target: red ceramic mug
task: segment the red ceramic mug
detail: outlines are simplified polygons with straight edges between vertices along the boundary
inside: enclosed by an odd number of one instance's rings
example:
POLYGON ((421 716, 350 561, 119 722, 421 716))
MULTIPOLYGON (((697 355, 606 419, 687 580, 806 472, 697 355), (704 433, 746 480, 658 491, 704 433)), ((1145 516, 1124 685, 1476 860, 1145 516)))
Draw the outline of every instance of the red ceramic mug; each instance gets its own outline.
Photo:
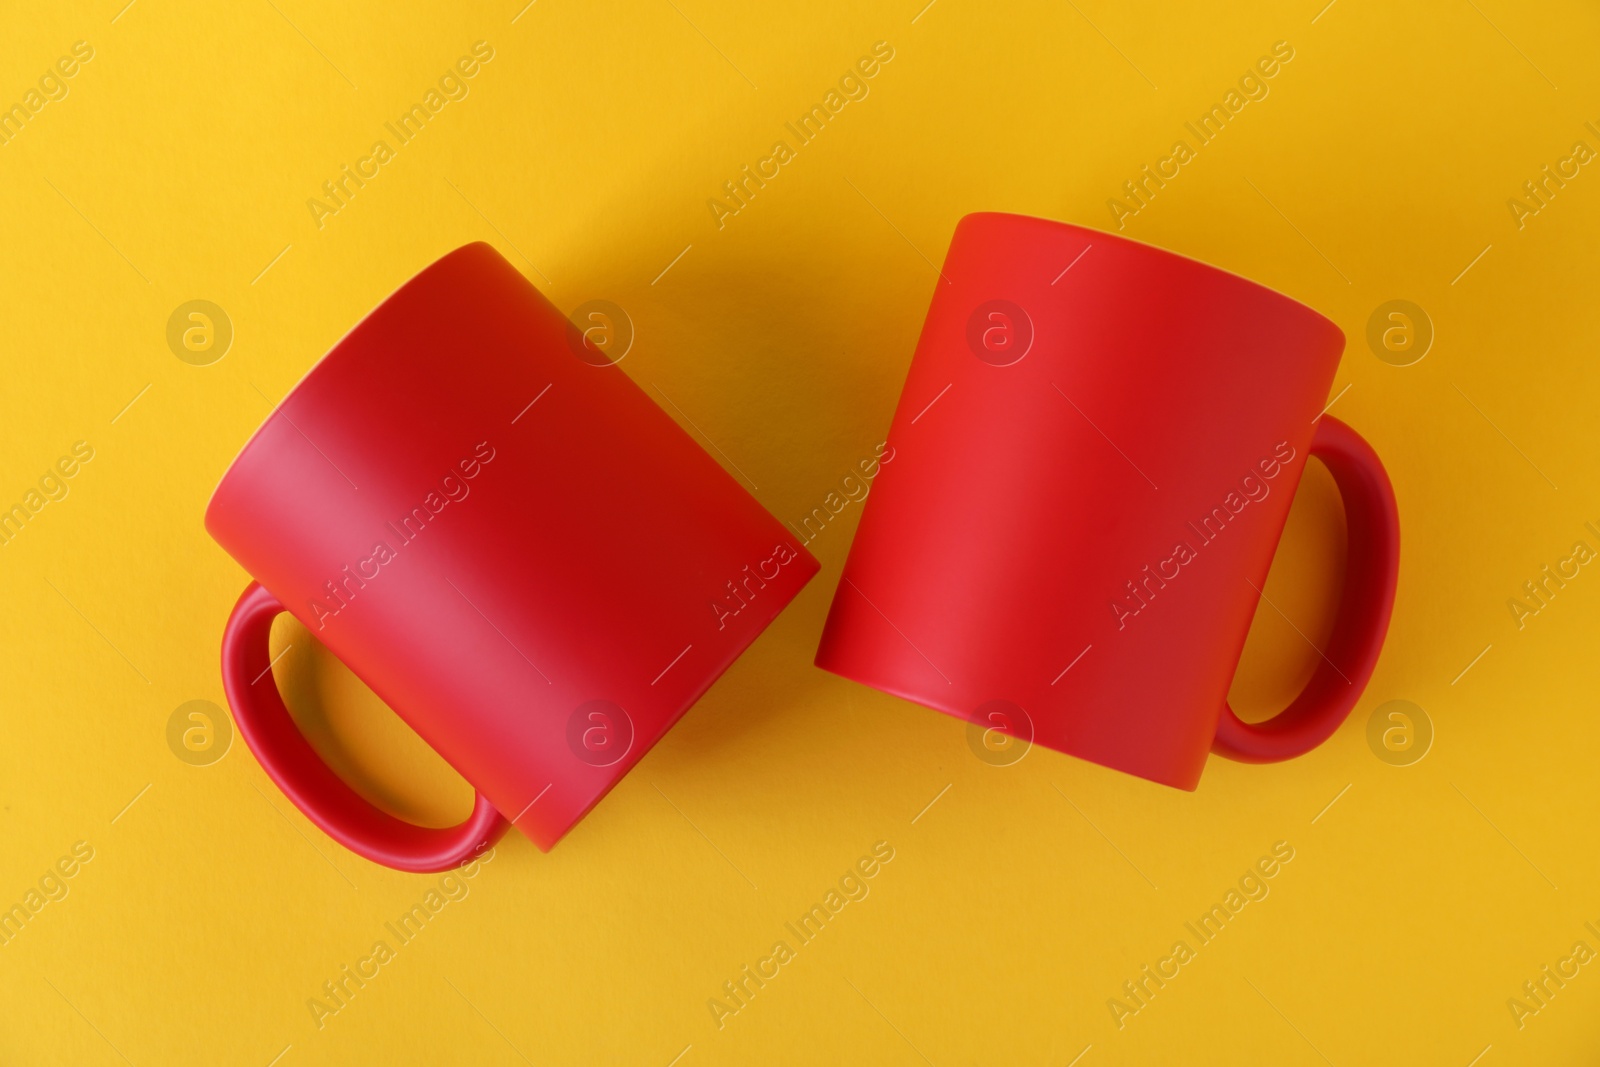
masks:
POLYGON ((1107 233, 1014 214, 967 215, 957 226, 888 438, 897 458, 873 484, 815 659, 825 669, 976 723, 1168 785, 1194 789, 1209 751, 1255 763, 1303 754, 1331 736, 1356 702, 1375 665, 1392 610, 1398 562, 1398 518, 1391 485, 1376 454, 1351 428, 1322 412, 1345 341, 1339 328, 1308 307, 1226 271, 1107 233), (1329 468, 1342 494, 1348 528, 1348 563, 1333 634, 1307 687, 1284 712, 1261 724, 1244 723, 1225 701, 1304 463, 1312 454, 1329 468))
POLYGON ((403 870, 434 871, 456 865, 512 823, 546 851, 614 785, 756 637, 818 569, 815 560, 659 407, 489 245, 461 247, 421 272, 361 322, 286 397, 229 468, 206 511, 206 529, 254 577, 229 618, 221 647, 224 686, 242 737, 285 794, 327 833, 366 858, 403 870), (294 725, 273 682, 267 646, 271 622, 283 610, 294 615, 477 789, 475 809, 465 822, 448 830, 415 826, 372 806, 324 764, 294 725))

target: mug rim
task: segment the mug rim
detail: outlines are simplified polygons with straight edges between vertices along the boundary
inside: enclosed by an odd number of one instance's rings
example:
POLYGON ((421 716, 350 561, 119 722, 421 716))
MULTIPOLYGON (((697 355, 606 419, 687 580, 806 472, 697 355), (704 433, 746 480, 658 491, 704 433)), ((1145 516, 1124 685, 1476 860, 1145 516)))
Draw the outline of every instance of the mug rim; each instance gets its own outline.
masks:
POLYGON ((346 348, 347 342, 365 326, 396 306, 426 279, 430 278, 464 253, 481 247, 497 255, 501 254, 489 242, 480 240, 463 244, 440 256, 413 274, 365 313, 313 362, 273 407, 240 448, 216 483, 204 509, 205 525, 209 531, 211 517, 218 497, 258 444, 276 416, 296 397, 314 386, 313 378, 346 348))
POLYGON ((1348 337, 1338 324, 1312 306, 1281 291, 1251 278, 1215 264, 1144 241, 1117 233, 1075 223, 1017 212, 992 210, 967 213, 958 220, 956 230, 968 224, 985 227, 1001 222, 1024 223, 1031 227, 1051 231, 1066 231, 1092 235, 1096 238, 1119 242, 1142 251, 1179 261, 1187 266, 1225 277, 1283 301, 1319 320, 1337 333, 1341 342, 1341 351, 1348 346, 1348 337))

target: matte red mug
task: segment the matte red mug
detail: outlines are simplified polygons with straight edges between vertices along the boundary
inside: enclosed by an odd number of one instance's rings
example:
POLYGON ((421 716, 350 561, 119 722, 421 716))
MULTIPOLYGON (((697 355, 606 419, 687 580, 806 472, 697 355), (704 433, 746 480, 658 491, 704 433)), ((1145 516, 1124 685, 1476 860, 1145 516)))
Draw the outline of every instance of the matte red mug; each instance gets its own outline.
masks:
POLYGON ((241 736, 285 794, 329 835, 368 859, 403 870, 432 871, 453 867, 513 824, 546 851, 598 802, 756 637, 819 568, 802 546, 607 357, 589 330, 581 334, 487 243, 459 248, 421 272, 357 325, 287 396, 232 463, 206 511, 208 532, 254 577, 228 620, 222 643, 222 675, 241 736), (297 618, 477 789, 474 811, 464 823, 444 829, 415 826, 374 807, 326 766, 296 728, 273 682, 267 642, 273 618, 285 610, 297 618))
POLYGON ((1253 763, 1301 755, 1332 735, 1354 705, 1373 670, 1390 618, 1397 578, 1399 531, 1393 490, 1376 454, 1352 429, 1322 411, 1345 343, 1341 330, 1316 311, 1237 275, 1111 234, 1016 214, 966 215, 956 229, 887 439, 897 458, 873 484, 815 658, 819 667, 992 729, 1171 786, 1194 789, 1210 751, 1253 763), (1333 630, 1308 686, 1285 710, 1265 723, 1245 723, 1227 706, 1227 694, 1308 454, 1324 461, 1343 495, 1349 557, 1333 630))

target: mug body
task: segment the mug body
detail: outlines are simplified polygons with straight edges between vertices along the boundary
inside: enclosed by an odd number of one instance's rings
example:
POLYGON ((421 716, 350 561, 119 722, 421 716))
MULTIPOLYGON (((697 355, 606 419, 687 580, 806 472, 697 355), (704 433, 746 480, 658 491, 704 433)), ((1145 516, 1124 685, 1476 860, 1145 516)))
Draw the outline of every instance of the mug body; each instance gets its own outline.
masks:
POLYGON ((888 436, 896 458, 873 484, 815 660, 825 669, 954 715, 1149 779, 1190 790, 1197 784, 1344 342, 1340 329, 1312 309, 1234 274, 1105 232, 1023 216, 987 212, 964 217, 955 232, 888 436))
POLYGON ((594 355, 559 311, 489 245, 458 248, 415 277, 350 332, 282 402, 230 467, 207 510, 206 528, 233 557, 528 837, 546 850, 601 798, 736 658, 818 569, 805 549, 618 367, 594 355))

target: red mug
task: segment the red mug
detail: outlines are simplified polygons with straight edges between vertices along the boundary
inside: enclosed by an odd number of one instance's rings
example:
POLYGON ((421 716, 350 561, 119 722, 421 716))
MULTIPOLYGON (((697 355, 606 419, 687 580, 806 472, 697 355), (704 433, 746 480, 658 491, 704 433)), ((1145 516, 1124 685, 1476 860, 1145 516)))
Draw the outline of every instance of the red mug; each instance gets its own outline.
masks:
POLYGON ((1373 670, 1390 619, 1397 577, 1399 532, 1393 489, 1376 454, 1351 428, 1322 412, 1345 343, 1341 330, 1316 311, 1237 275, 1111 234, 1016 214, 979 213, 959 221, 887 439, 897 457, 873 485, 815 656, 819 667, 994 730, 1171 786, 1194 789, 1210 751, 1253 763, 1301 755, 1332 735, 1354 705, 1373 670), (1309 684, 1286 710, 1264 723, 1245 723, 1227 706, 1227 692, 1308 454, 1324 461, 1343 495, 1349 557, 1333 633, 1309 684))
POLYGON ((287 396, 232 463, 205 512, 208 532, 254 577, 228 620, 222 643, 222 679, 242 737, 284 793, 329 835, 368 859, 406 871, 437 871, 456 865, 513 824, 547 851, 619 780, 758 635, 819 568, 815 560, 678 425, 490 246, 479 242, 453 251, 417 275, 356 326, 287 396), (472 816, 452 829, 414 826, 372 806, 322 762, 294 725, 273 682, 267 645, 272 620, 291 612, 478 791, 472 816))

